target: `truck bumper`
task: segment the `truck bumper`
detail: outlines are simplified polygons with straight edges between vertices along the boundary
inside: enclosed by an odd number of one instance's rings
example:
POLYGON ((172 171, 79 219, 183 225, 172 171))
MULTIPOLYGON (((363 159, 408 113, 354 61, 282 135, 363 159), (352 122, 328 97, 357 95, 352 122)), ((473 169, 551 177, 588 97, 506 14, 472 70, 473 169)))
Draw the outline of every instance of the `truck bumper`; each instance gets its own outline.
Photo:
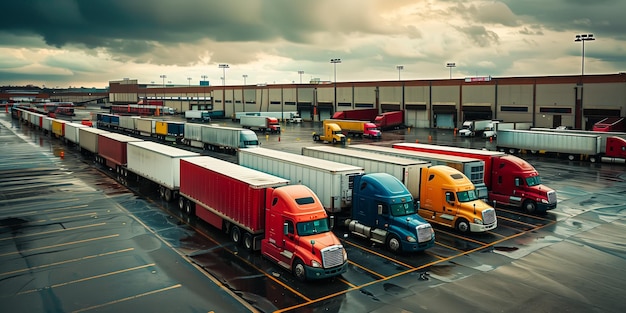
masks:
POLYGON ((540 212, 546 212, 546 211, 555 209, 557 205, 556 203, 549 204, 541 203, 537 203, 537 210, 540 212))
POLYGON ((328 278, 340 275, 346 272, 348 267, 348 262, 346 262, 339 266, 327 269, 314 267, 306 266, 306 275, 307 280, 315 280, 328 278))
POLYGON ((407 252, 416 252, 425 250, 434 246, 435 241, 434 237, 433 239, 427 242, 424 242, 420 243, 414 242, 402 241, 402 251, 407 252))
POLYGON ((491 230, 496 228, 497 226, 497 222, 494 222, 494 223, 486 225, 482 224, 470 223, 470 231, 473 232, 483 232, 491 230))

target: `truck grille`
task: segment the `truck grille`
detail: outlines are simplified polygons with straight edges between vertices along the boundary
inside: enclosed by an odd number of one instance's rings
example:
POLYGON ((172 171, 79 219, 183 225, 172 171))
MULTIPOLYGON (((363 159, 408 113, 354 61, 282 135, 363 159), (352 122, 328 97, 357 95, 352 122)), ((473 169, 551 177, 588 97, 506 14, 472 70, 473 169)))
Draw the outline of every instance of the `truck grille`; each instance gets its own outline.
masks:
POLYGON ((556 191, 549 191, 547 194, 549 203, 552 204, 557 202, 557 198, 556 191))
POLYGON ((322 249, 321 251, 323 266, 325 268, 330 268, 342 265, 343 263, 343 246, 339 245, 334 245, 336 246, 332 246, 322 249))
POLYGON ((432 230, 432 226, 429 224, 424 224, 416 227, 417 237, 419 243, 426 242, 430 241, 432 239, 432 235, 433 231, 432 230))
POLYGON ((491 209, 487 209, 482 212, 483 222, 483 224, 487 225, 494 224, 492 223, 496 222, 496 214, 494 209, 490 208, 491 209))

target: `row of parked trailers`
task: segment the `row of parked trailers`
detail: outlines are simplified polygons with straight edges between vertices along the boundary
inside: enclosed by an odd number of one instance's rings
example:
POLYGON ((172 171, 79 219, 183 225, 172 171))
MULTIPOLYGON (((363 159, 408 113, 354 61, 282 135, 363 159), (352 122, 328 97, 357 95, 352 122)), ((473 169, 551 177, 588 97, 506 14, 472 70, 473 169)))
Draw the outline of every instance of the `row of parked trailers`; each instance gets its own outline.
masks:
POLYGON ((319 199, 308 187, 299 184, 287 186, 291 181, 273 175, 161 143, 102 129, 83 126, 39 116, 26 110, 16 109, 13 115, 27 125, 46 131, 45 125, 50 125, 49 131, 59 138, 76 144, 84 154, 90 155, 97 162, 114 174, 119 181, 126 184, 131 179, 146 180, 159 186, 160 196, 167 201, 178 199, 179 208, 228 233, 233 241, 240 243, 247 249, 260 250, 262 254, 293 273, 298 280, 317 279, 340 275, 347 270, 347 255, 339 240, 331 231, 327 223, 328 217, 319 199), (317 230, 295 237, 284 226, 290 220, 300 233, 304 228, 317 230), (68 140, 74 133, 73 126, 77 129, 77 141, 68 140), (283 221, 269 216, 279 216, 283 221), (291 244, 284 247, 287 239, 291 244))
POLYGON ((167 120, 161 120, 137 116, 129 116, 101 113, 97 113, 97 124, 98 128, 115 130, 132 135, 138 135, 152 137, 165 141, 173 141, 194 147, 213 150, 222 150, 233 153, 239 149, 258 146, 258 137, 253 131, 242 128, 230 127, 226 127, 215 125, 200 124, 167 120))

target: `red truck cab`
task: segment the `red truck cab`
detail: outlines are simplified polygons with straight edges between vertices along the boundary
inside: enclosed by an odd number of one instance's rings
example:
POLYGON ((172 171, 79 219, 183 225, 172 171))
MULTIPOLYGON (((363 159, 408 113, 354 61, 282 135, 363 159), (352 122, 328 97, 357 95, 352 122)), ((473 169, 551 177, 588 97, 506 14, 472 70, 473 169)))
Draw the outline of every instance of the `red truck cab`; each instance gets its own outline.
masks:
POLYGON ((505 155, 493 159, 493 163, 491 166, 491 188, 489 192, 489 199, 498 203, 520 207, 529 213, 535 213, 539 212, 544 213, 548 210, 555 209, 557 204, 556 193, 553 189, 542 184, 539 174, 533 166, 523 159, 510 155, 505 155))
POLYGON ((261 253, 283 267, 292 271, 293 275, 300 281, 330 277, 342 274, 347 270, 347 254, 339 240, 332 232, 328 217, 318 197, 307 187, 303 185, 291 185, 267 190, 266 205, 266 235, 261 244, 261 253))

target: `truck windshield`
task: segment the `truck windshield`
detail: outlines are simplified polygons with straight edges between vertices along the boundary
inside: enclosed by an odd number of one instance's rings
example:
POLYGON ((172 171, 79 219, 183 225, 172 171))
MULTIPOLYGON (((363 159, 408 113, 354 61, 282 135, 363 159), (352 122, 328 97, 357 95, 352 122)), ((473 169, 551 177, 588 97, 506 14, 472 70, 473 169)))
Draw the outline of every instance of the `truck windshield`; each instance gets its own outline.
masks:
POLYGON ((528 177, 526 178, 526 182, 529 187, 531 186, 535 186, 541 184, 541 181, 540 176, 531 176, 533 177, 528 177))
POLYGON ((327 219, 321 219, 305 222, 301 222, 296 225, 298 236, 306 236, 330 231, 327 219))
POLYGON ((402 216, 414 214, 416 213, 415 207, 412 202, 408 203, 392 204, 390 207, 392 216, 402 216))
POLYGON ((258 145, 258 140, 247 140, 249 141, 244 141, 244 145, 247 147, 254 146, 258 146, 259 144, 258 145))
POLYGON ((466 202, 473 201, 478 199, 478 197, 475 190, 469 190, 467 191, 457 192, 457 197, 459 202, 466 202))

